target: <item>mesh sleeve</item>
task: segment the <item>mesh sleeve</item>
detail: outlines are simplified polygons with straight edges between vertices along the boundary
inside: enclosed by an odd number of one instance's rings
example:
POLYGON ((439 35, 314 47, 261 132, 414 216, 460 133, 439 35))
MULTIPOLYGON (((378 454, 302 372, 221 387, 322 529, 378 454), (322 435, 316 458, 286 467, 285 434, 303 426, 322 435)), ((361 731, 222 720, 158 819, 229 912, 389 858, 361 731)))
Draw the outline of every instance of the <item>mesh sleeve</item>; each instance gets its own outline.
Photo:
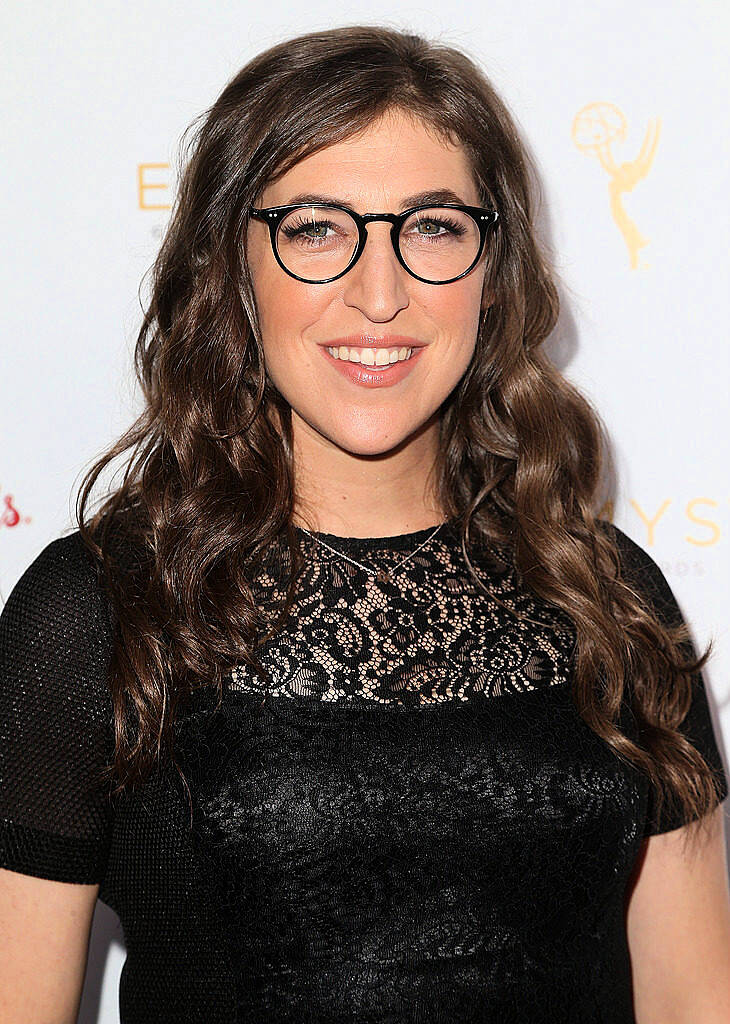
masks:
POLYGON ((110 620, 104 595, 78 530, 50 542, 27 568, 13 588, 0 614, 0 866, 22 873, 67 882, 96 883, 103 878, 112 819, 109 785, 102 786, 97 774, 108 756, 112 714, 107 679, 111 640, 110 620))
MULTIPOLYGON (((675 596, 661 569, 646 551, 613 524, 609 524, 614 534, 621 559, 623 577, 644 596, 664 624, 673 625, 685 621, 675 596)), ((728 781, 719 750, 711 718, 705 677, 701 670, 693 675, 693 698, 686 716, 680 726, 680 731, 699 752, 713 770, 720 785, 722 802, 728 795, 728 781)), ((673 811, 666 801, 658 820, 656 813, 654 787, 650 785, 643 835, 648 836, 673 830, 685 824, 678 810, 673 811)), ((685 651, 697 657, 697 649, 692 641, 688 639, 683 646, 685 651)))

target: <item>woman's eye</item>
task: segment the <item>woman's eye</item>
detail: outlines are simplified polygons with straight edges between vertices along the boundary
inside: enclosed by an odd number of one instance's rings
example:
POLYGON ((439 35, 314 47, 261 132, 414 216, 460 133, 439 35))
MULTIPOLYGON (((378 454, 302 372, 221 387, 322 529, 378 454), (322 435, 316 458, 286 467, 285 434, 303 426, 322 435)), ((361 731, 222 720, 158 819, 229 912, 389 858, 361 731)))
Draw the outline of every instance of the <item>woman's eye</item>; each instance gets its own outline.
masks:
MULTIPOLYGON (((443 228, 447 231, 458 235, 463 233, 463 229, 462 226, 451 220, 431 219, 423 220, 418 223, 418 227, 429 226, 437 228, 443 228)), ((434 232, 430 231, 425 234, 433 234, 434 232)))
POLYGON ((319 238, 327 237, 326 236, 326 231, 334 226, 331 222, 325 221, 314 222, 309 221, 294 225, 286 226, 284 230, 285 235, 289 238, 309 232, 314 232, 321 231, 325 233, 315 234, 314 237, 319 238))

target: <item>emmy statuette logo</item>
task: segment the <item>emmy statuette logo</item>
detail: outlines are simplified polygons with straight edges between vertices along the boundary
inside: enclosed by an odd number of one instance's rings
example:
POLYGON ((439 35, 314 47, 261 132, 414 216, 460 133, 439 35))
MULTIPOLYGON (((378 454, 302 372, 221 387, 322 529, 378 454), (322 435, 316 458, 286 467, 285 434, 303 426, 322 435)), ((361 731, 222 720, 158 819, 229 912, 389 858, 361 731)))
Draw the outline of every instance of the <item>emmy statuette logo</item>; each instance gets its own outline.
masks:
MULTIPOLYGON (((639 267, 639 250, 647 245, 649 240, 643 236, 624 208, 622 200, 623 194, 632 191, 638 182, 646 177, 653 163, 659 136, 660 119, 656 118, 648 124, 639 155, 634 159, 618 163, 612 151, 613 143, 625 141, 627 133, 627 121, 621 110, 613 104, 605 102, 595 102, 585 106, 574 117, 571 134, 573 142, 579 150, 596 158, 609 177, 608 189, 611 213, 627 245, 631 269, 639 267)), ((650 265, 643 260, 640 267, 646 268, 650 265)))

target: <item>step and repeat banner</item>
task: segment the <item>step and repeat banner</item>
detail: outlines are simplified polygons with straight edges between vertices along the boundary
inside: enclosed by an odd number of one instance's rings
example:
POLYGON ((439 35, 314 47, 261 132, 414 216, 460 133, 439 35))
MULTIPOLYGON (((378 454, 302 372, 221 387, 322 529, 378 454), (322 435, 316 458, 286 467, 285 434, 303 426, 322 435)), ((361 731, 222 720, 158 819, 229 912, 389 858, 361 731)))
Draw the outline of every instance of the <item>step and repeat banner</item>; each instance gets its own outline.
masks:
MULTIPOLYGON (((604 511, 660 564, 701 647, 713 635, 717 648, 705 671, 725 765, 730 738, 730 488, 728 288, 728 15, 726 5, 705 0, 638 5, 627 0, 586 4, 561 0, 497 0, 481 7, 458 1, 444 11, 374 0, 349 5, 346 24, 384 24, 412 30, 463 49, 483 67, 513 113, 537 167, 542 188, 537 227, 553 258, 561 291, 561 317, 546 347, 557 366, 591 398, 609 429, 615 458, 616 501, 604 511)), ((0 605, 33 557, 71 523, 80 475, 108 443, 122 432, 141 407, 132 372, 132 352, 151 266, 174 198, 178 144, 187 125, 212 102, 232 74, 258 52, 287 37, 343 23, 341 6, 328 2, 250 4, 246 2, 20 3, 14 0, 1 13, 5 46, 3 66, 3 319, 0 481, 0 605)), ((97 903, 80 1021, 117 1022, 117 991, 124 950, 119 923, 107 908, 97 903)))

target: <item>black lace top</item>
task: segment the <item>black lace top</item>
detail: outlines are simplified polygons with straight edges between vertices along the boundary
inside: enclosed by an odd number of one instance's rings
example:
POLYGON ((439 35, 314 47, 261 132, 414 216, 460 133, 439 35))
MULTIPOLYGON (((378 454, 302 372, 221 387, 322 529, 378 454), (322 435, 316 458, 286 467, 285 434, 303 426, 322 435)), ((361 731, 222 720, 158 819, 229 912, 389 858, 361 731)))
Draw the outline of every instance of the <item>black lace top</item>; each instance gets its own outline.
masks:
MULTIPOLYGON (((99 896, 121 918, 127 953, 120 984, 121 1024, 180 1022, 275 1024, 413 1024, 634 1023, 623 907, 625 888, 643 837, 681 825, 667 812, 657 821, 647 778, 626 765, 582 722, 571 700, 571 668, 575 637, 569 618, 521 589, 505 552, 470 551, 485 590, 475 585, 464 564, 456 528, 449 522, 386 582, 336 555, 300 530, 307 565, 292 618, 259 654, 270 675, 270 689, 245 666, 232 673, 219 711, 202 696, 177 727, 178 755, 191 791, 193 814, 177 772, 162 770, 137 794, 111 804, 89 780, 111 750, 111 705, 105 683, 111 638, 108 605, 76 531, 49 543, 16 583, 0 616, 0 866, 49 879, 100 884, 99 896), (494 596, 531 619, 523 624, 495 601, 494 596)), ((316 535, 351 558, 374 568, 393 568, 433 533, 429 530, 374 540, 316 535)), ((654 560, 620 530, 618 538, 625 572, 665 617, 681 617, 673 593, 654 560)), ((692 708, 682 728, 728 786, 709 715, 704 680, 698 673, 692 708)), ((260 577, 261 602, 277 599, 277 573, 260 577)))

